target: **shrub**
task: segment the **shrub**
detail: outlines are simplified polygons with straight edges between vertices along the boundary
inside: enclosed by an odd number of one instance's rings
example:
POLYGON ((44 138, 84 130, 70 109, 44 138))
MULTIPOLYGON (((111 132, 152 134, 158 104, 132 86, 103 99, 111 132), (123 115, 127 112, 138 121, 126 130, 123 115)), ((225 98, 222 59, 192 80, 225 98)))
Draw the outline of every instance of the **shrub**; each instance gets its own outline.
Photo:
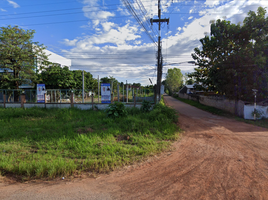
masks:
POLYGON ((106 111, 106 112, 108 116, 109 117, 113 118, 125 116, 127 115, 127 112, 125 107, 123 103, 119 102, 115 102, 115 103, 109 105, 106 111))
POLYGON ((149 114, 147 117, 148 117, 149 121, 151 121, 151 122, 156 120, 160 122, 166 123, 167 121, 175 123, 178 121, 178 117, 177 112, 173 109, 166 106, 160 103, 159 103, 155 105, 153 109, 149 114))
POLYGON ((141 111, 145 112, 149 112, 152 106, 151 102, 145 100, 142 102, 141 111))

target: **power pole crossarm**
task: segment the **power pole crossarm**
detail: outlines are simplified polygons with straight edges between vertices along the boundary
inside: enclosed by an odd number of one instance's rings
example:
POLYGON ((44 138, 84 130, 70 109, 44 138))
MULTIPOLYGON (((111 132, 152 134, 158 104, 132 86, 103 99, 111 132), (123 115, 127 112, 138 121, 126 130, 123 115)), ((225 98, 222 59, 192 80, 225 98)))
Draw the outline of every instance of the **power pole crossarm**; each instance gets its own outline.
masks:
POLYGON ((157 23, 161 22, 159 23, 163 22, 167 22, 168 25, 169 23, 169 17, 168 19, 164 18, 166 19, 152 19, 151 17, 150 21, 153 26, 153 23, 157 23))

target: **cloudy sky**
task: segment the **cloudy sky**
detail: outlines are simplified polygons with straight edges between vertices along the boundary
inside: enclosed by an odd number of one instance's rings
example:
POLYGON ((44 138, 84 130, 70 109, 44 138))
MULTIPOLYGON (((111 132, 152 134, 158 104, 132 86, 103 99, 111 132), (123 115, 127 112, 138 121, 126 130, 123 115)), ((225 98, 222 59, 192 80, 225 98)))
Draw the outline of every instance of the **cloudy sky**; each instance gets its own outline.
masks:
MULTIPOLYGON (((112 76, 121 81, 130 83, 137 82, 147 85, 150 77, 156 84, 156 57, 157 45, 153 42, 157 40, 158 32, 158 28, 156 24, 152 26, 149 22, 150 18, 157 18, 157 10, 158 0, 39 0, 0 0, 0 20, 1 26, 17 25, 25 29, 34 29, 36 32, 34 40, 44 44, 48 50, 61 55, 72 60, 72 70, 84 70, 92 73, 94 78, 108 76, 112 76), (127 9, 123 2, 129 2, 143 26, 142 27, 127 9)), ((200 39, 210 32, 210 20, 225 19, 229 20, 233 23, 242 23, 249 10, 256 11, 259 6, 268 7, 268 0, 262 0, 257 1, 251 0, 246 1, 240 0, 161 0, 162 18, 169 18, 170 22, 168 26, 165 22, 161 26, 162 50, 164 58, 163 79, 168 68, 179 67, 184 74, 193 71, 194 66, 186 62, 192 61, 191 54, 195 47, 200 47, 200 39), (181 63, 179 64, 167 65, 171 63, 181 63)))

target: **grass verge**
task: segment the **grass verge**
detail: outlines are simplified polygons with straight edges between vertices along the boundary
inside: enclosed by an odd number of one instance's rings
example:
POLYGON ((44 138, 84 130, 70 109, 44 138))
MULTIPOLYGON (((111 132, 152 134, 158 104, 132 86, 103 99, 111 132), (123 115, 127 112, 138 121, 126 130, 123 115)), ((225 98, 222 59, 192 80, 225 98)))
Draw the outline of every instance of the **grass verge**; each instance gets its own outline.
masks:
POLYGON ((268 128, 268 119, 264 119, 253 121, 255 120, 246 120, 242 118, 240 118, 230 113, 213 107, 204 105, 198 102, 191 100, 185 99, 178 97, 174 97, 177 99, 183 102, 198 108, 200 109, 211 113, 214 114, 226 117, 236 119, 236 120, 251 124, 262 127, 267 128, 268 128))
POLYGON ((169 148, 172 141, 177 139, 179 130, 176 125, 177 117, 175 111, 162 104, 156 105, 152 111, 145 113, 136 108, 128 109, 128 116, 114 119, 108 118, 104 111, 100 111, 72 109, 43 109, 39 108, 23 109, 6 109, 0 108, 0 175, 11 175, 19 179, 27 180, 31 178, 53 178, 61 176, 69 176, 75 173, 84 171, 99 172, 106 172, 122 166, 136 162, 169 148))

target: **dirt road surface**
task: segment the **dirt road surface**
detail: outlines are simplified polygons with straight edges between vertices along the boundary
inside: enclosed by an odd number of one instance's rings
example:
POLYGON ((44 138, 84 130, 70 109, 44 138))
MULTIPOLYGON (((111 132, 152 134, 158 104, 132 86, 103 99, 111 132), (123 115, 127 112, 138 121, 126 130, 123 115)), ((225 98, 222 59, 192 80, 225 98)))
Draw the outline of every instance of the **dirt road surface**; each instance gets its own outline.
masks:
POLYGON ((108 175, 101 175, 97 179, 91 178, 86 178, 70 180, 61 180, 48 182, 26 183, 8 183, 4 181, 0 184, 0 200, 33 199, 169 199, 183 199, 188 200, 209 199, 222 200, 220 199, 263 200, 268 199, 268 129, 262 128, 225 118, 213 115, 193 107, 165 95, 165 100, 168 105, 174 108, 180 113, 179 124, 184 131, 180 140, 174 143, 175 151, 164 153, 148 162, 146 162, 138 166, 129 166, 119 171, 113 172, 108 175))

